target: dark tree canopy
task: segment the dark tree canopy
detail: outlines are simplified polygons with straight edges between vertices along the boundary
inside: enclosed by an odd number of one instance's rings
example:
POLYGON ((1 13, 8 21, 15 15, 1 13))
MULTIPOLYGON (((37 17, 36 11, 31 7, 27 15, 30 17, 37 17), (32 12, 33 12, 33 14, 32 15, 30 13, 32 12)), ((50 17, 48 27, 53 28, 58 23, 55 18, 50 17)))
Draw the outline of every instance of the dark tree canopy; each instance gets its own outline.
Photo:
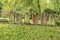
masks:
POLYGON ((0 1, 0 10, 2 10, 3 5, 0 1))
POLYGON ((48 8, 43 11, 50 14, 56 14, 56 11, 48 8))

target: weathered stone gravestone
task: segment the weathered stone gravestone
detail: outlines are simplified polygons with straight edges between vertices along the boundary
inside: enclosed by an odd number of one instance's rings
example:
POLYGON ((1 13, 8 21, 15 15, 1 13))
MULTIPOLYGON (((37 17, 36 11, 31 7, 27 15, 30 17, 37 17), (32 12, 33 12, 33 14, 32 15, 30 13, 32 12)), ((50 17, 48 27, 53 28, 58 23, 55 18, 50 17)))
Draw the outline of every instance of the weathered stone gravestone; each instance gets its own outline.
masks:
POLYGON ((53 14, 57 14, 55 13, 57 12, 51 9, 45 9, 42 15, 41 22, 42 25, 55 25, 55 15, 53 14))

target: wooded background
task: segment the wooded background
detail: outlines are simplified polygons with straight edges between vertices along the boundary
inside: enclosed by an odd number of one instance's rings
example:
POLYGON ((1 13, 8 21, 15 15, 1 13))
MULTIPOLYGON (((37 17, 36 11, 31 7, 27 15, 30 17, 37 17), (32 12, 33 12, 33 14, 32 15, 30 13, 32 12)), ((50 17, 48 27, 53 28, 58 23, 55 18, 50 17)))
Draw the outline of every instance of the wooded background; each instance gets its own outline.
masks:
POLYGON ((3 18, 5 21, 6 18, 9 22, 10 23, 20 23, 23 24, 21 23, 30 24, 35 24, 48 25, 56 25, 56 24, 60 25, 60 0, 0 0, 0 18, 3 18), (4 19, 4 18, 5 18, 5 19, 4 19))

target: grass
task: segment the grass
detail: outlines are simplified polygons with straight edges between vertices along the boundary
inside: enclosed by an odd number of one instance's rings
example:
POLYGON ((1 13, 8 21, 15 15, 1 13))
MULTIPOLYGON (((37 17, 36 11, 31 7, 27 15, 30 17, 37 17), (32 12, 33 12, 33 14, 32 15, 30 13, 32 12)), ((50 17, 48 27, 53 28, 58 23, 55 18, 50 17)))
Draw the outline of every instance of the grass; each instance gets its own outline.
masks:
POLYGON ((56 27, 44 26, 40 26, 34 25, 36 26, 32 25, 26 25, 14 24, 0 24, 0 40, 60 40, 60 30, 59 32, 60 28, 60 27, 56 27))

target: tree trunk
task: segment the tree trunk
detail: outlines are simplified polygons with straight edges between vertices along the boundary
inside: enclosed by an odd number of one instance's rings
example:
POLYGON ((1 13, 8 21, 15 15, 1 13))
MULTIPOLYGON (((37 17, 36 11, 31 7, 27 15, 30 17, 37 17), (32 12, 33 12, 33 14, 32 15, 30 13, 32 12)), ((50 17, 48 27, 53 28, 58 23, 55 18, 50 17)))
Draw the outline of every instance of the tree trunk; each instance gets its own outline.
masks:
POLYGON ((38 16, 34 14, 33 17, 33 24, 38 24, 38 16))
POLYGON ((15 23, 15 12, 14 14, 14 25, 15 23))

